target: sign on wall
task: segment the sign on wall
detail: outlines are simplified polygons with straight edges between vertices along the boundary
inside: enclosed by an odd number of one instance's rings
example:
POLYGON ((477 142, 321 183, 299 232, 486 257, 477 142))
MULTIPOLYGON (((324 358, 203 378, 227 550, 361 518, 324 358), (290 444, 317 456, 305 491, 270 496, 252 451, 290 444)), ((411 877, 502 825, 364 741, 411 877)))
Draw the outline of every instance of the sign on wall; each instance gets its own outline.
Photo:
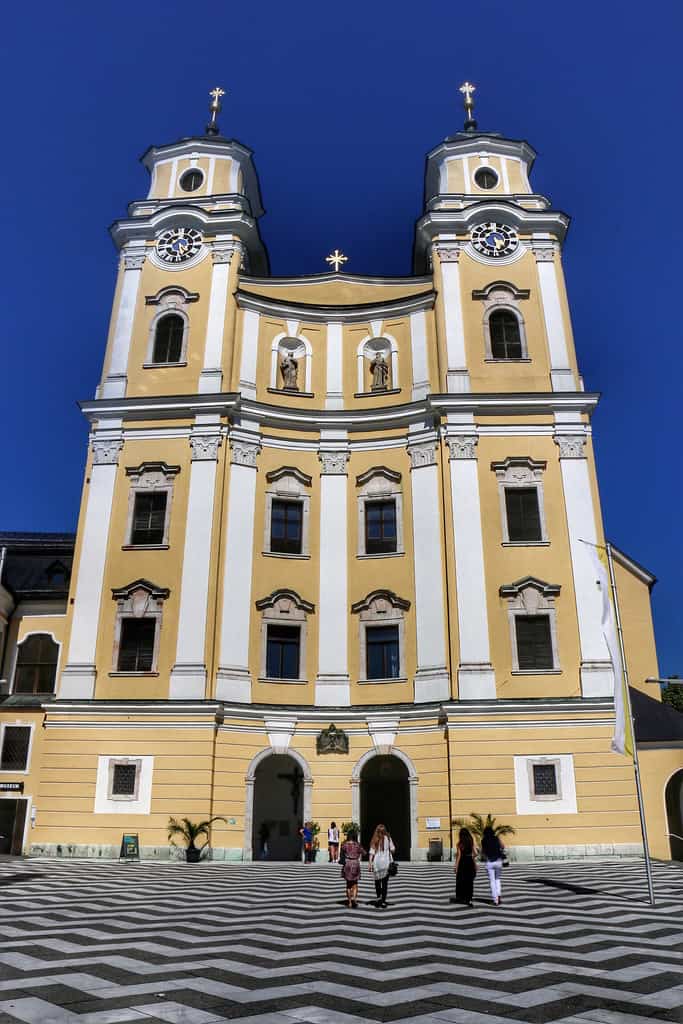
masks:
POLYGON ((139 847, 139 838, 138 834, 123 834, 122 839, 119 859, 128 860, 140 860, 139 847))
POLYGON ((426 827, 428 830, 437 829, 441 829, 441 819, 434 817, 426 817, 426 827))
POLYGON ((12 792, 16 792, 23 793, 24 789, 24 781, 18 781, 16 782, 0 782, 0 791, 12 792))

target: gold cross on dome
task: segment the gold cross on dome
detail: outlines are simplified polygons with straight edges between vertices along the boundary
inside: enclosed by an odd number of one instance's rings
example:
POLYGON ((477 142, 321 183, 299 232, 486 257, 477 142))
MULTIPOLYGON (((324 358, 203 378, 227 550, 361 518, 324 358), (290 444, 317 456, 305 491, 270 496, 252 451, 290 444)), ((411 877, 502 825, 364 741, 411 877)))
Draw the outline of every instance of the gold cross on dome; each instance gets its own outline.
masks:
POLYGON ((474 91, 476 91, 476 86, 468 81, 466 81, 460 86, 459 91, 464 95, 464 106, 469 116, 470 115, 474 105, 473 96, 474 91))
POLYGON ((225 91, 219 87, 213 87, 215 88, 208 93, 212 98, 213 102, 211 106, 213 110, 213 108, 218 108, 220 105, 219 100, 225 95, 225 91))
POLYGON ((327 257, 325 261, 334 267, 334 271, 338 273, 343 263, 347 262, 348 258, 339 251, 336 247, 334 252, 327 257))

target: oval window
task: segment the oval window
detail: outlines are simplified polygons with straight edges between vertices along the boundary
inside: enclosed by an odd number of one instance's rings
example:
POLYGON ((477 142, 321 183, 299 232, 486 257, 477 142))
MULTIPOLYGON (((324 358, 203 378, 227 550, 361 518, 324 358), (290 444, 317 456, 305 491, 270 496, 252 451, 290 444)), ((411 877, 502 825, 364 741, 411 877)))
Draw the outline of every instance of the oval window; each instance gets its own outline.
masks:
POLYGON ((498 182, 498 176, 494 170, 488 167, 480 167, 475 173, 474 178, 476 185, 480 188, 488 190, 494 188, 498 182))
POLYGON ((200 170, 192 169, 185 172, 180 179, 180 186, 184 191, 189 192, 197 190, 202 184, 204 177, 203 173, 200 170))

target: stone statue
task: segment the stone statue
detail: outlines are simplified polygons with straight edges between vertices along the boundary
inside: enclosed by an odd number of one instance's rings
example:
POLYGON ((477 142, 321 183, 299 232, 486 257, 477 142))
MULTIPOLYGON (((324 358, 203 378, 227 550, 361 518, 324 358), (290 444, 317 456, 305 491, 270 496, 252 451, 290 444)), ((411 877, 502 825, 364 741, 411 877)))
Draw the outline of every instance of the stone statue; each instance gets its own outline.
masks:
POLYGON ((348 754, 349 750, 349 742, 348 735, 342 730, 337 728, 334 724, 330 724, 330 726, 319 734, 316 741, 317 755, 335 753, 348 754))
POLYGON ((379 350, 370 365, 370 369, 372 373, 372 391, 388 389, 389 366, 386 361, 383 351, 379 350))
POLYGON ((280 363, 280 368, 283 380, 283 388, 290 390, 299 390, 297 381, 298 373, 298 363, 289 352, 286 351, 280 363))

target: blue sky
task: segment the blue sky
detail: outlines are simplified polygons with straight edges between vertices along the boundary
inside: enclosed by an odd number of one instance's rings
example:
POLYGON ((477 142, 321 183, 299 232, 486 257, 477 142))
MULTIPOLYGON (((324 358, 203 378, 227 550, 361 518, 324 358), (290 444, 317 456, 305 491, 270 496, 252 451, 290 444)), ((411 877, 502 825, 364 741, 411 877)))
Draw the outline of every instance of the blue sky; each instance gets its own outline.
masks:
POLYGON ((594 423, 603 512, 610 539, 659 576, 653 603, 662 674, 683 673, 680 579, 682 331, 677 292, 681 284, 681 220, 672 199, 680 195, 680 9, 672 3, 501 3, 367 1, 189 4, 178 0, 56 4, 40 0, 3 12, 2 86, 5 154, 0 166, 3 305, 0 422, 3 441, 0 529, 73 530, 80 498, 87 432, 75 400, 92 397, 101 367, 114 281, 115 253, 106 226, 146 192, 147 176, 137 159, 147 146, 203 131, 208 90, 217 82, 228 90, 220 127, 253 149, 267 214, 260 222, 275 275, 324 271, 324 256, 336 245, 349 254, 349 273, 410 274, 413 224, 421 209, 425 152, 463 124, 458 86, 466 77, 476 83, 479 127, 530 140, 539 153, 532 183, 573 217, 564 259, 580 363, 588 388, 604 392, 594 423))

